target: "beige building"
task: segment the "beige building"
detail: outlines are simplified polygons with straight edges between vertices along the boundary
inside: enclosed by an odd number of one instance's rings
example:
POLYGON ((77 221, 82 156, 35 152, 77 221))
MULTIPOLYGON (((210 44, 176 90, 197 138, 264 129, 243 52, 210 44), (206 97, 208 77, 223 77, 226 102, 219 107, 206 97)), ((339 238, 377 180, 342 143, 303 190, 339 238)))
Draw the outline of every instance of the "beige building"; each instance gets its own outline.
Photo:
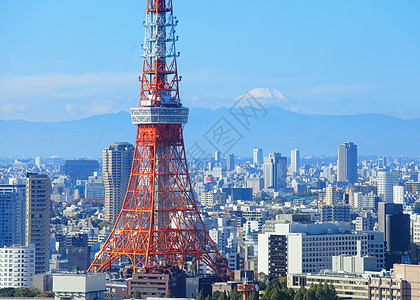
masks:
POLYGON ((330 185, 326 187, 326 191, 325 195, 324 202, 326 205, 334 205, 336 204, 336 200, 337 196, 336 187, 330 185))
POLYGON ((103 152, 103 177, 105 189, 105 220, 113 222, 117 220, 119 214, 125 197, 129 181, 134 152, 134 146, 128 143, 115 143, 106 148, 103 152))
POLYGON ((26 245, 30 245, 33 244, 35 248, 35 274, 47 272, 49 270, 50 230, 50 205, 51 183, 50 179, 47 175, 32 173, 28 173, 26 180, 26 236, 25 234, 26 245))
POLYGON ((369 299, 369 280, 368 276, 363 276, 359 274, 343 273, 326 273, 312 274, 287 274, 287 286, 297 291, 302 286, 308 289, 312 284, 317 285, 320 283, 325 284, 333 284, 339 298, 348 299, 369 299))
POLYGON ((95 300, 104 299, 104 293, 106 290, 106 274, 85 274, 66 273, 62 274, 53 274, 53 291, 55 295, 55 300, 95 300))
POLYGON ((380 300, 378 299, 401 300, 420 300, 420 265, 394 264, 391 276, 385 277, 371 277, 369 283, 369 299, 380 300))

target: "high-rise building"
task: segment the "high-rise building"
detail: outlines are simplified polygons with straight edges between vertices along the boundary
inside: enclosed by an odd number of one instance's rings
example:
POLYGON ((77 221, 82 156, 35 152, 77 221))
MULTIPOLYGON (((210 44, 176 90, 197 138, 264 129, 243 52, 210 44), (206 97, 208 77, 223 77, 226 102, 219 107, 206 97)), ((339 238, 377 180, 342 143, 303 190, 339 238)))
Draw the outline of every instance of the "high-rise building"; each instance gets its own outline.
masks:
POLYGON ((105 220, 115 222, 120 212, 126 193, 129 181, 134 152, 134 146, 128 143, 113 143, 103 151, 103 177, 105 188, 105 220))
POLYGON ((26 204, 25 189, 25 185, 15 184, 9 184, 7 185, 0 185, 0 247, 16 245, 25 245, 25 210, 26 204))
POLYGON ((290 171, 294 174, 298 172, 300 165, 300 151, 297 149, 295 149, 291 151, 291 160, 290 171))
POLYGON ((403 213, 403 205, 399 204, 380 202, 378 209, 378 231, 383 232, 385 237, 386 249, 385 248, 386 268, 391 269, 394 263, 402 263, 403 257, 409 255, 410 243, 410 216, 403 213))
POLYGON ((393 186, 393 203, 398 204, 404 204, 404 186, 395 185, 397 186, 393 186))
POLYGON ((378 168, 380 169, 384 169, 386 166, 387 162, 385 157, 379 157, 378 160, 378 168))
POLYGON ((263 234, 258 234, 258 272, 262 272, 271 278, 283 277, 287 275, 287 236, 285 235, 273 233, 267 233, 263 234))
POLYGON ((354 184, 357 180, 358 177, 357 172, 357 146, 351 142, 347 142, 340 145, 338 151, 338 164, 337 162, 338 170, 338 176, 337 180, 340 182, 344 182, 348 181, 350 184, 354 184))
POLYGON ((399 184, 398 174, 396 172, 392 172, 380 171, 377 174, 377 188, 378 196, 380 196, 384 202, 389 203, 393 203, 393 187, 399 184))
POLYGON ((0 288, 8 288, 31 287, 33 286, 33 279, 35 272, 35 250, 32 244, 27 247, 14 245, 16 246, 0 248, 0 288))
POLYGON ((92 176, 94 172, 99 171, 100 167, 98 160, 79 159, 77 160, 67 160, 63 166, 63 170, 65 175, 69 176, 71 184, 75 184, 77 180, 87 180, 89 176, 92 176))
POLYGON ((259 148, 254 148, 253 151, 253 164, 260 165, 263 163, 263 149, 259 148))
POLYGON ((36 157, 35 160, 35 164, 40 170, 42 166, 42 158, 40 157, 36 157))
POLYGON ((326 192, 324 200, 324 203, 327 205, 335 205, 337 201, 336 202, 337 194, 336 187, 331 185, 330 185, 326 187, 326 192))
POLYGON ((228 160, 226 162, 227 166, 227 170, 230 171, 234 170, 235 168, 235 163, 234 154, 228 154, 226 159, 228 160))
POLYGON ((221 159, 221 153, 220 151, 216 151, 215 154, 215 161, 216 163, 220 163, 221 159))
POLYGON ((264 157, 263 171, 264 175, 264 185, 265 189, 271 189, 278 190, 286 187, 287 165, 287 157, 282 157, 280 153, 270 153, 268 157, 264 157))
POLYGON ((26 179, 26 246, 33 244, 35 248, 35 272, 36 274, 45 272, 49 270, 50 231, 50 205, 51 183, 50 179, 46 174, 28 173, 26 179))

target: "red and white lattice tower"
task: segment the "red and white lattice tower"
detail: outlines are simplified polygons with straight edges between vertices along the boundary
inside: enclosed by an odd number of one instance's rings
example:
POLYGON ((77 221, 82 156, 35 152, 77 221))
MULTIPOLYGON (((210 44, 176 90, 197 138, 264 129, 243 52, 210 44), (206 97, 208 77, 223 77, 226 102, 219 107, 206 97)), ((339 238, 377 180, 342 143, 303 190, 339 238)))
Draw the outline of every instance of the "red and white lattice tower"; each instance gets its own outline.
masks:
POLYGON ((179 94, 179 81, 176 58, 180 55, 176 52, 175 43, 177 39, 175 33, 176 19, 173 15, 172 0, 148 0, 146 20, 144 24, 146 32, 144 48, 143 72, 140 78, 141 85, 140 106, 131 109, 132 121, 137 127, 137 137, 129 184, 122 208, 113 230, 90 266, 89 271, 100 272, 110 268, 112 263, 125 256, 129 258, 133 272, 140 272, 146 268, 161 266, 178 266, 185 269, 186 260, 192 259, 197 266, 200 261, 208 265, 216 274, 225 279, 232 274, 208 234, 196 205, 190 181, 183 138, 183 127, 187 123, 189 110, 181 104, 179 94))

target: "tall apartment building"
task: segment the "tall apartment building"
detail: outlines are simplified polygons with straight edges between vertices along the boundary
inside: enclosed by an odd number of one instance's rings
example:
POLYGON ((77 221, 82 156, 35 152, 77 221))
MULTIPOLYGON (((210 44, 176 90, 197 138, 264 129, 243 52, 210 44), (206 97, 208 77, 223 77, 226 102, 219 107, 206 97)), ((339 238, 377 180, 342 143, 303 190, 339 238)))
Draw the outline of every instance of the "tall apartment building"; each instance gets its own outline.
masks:
POLYGON ((35 272, 36 274, 48 271, 49 267, 50 233, 50 207, 51 181, 48 175, 32 173, 28 173, 26 179, 26 246, 33 244, 35 248, 35 272))
POLYGON ((393 203, 393 187, 399 184, 398 172, 392 172, 380 171, 378 172, 377 173, 377 190, 378 196, 380 196, 384 202, 391 203, 393 203))
POLYGON ((0 248, 0 288, 33 287, 33 277, 35 274, 35 248, 31 245, 27 247, 23 246, 15 246, 0 248))
POLYGON ((268 157, 264 157, 263 171, 264 177, 264 185, 265 189, 271 189, 278 190, 286 187, 287 165, 287 157, 282 157, 280 153, 270 153, 268 157))
POLYGON ((300 151, 297 149, 295 149, 291 151, 291 160, 290 171, 294 174, 298 172, 300 165, 300 151))
POLYGON ((259 148, 254 148, 253 151, 253 164, 260 165, 263 163, 263 149, 259 148))
POLYGON ((326 191, 325 195, 324 202, 326 205, 335 205, 337 201, 337 194, 336 187, 330 185, 326 187, 326 191))
POLYGON ((215 162, 218 167, 220 166, 221 158, 221 152, 219 151, 215 151, 215 162))
POLYGON ((262 272, 271 278, 285 277, 287 274, 287 236, 285 235, 273 233, 267 233, 263 234, 258 234, 258 272, 262 272))
POLYGON ((103 151, 103 177, 105 188, 105 220, 115 222, 120 212, 126 193, 129 181, 134 152, 134 146, 128 143, 113 143, 103 151))
POLYGON ((233 171, 235 168, 235 163, 234 154, 228 154, 226 158, 226 162, 227 170, 229 171, 233 171))
POLYGON ((25 215, 26 199, 25 194, 26 190, 25 185, 15 184, 10 184, 6 185, 0 185, 0 247, 16 245, 25 245, 25 215))
POLYGON ((338 151, 338 160, 337 164, 338 170, 338 176, 337 180, 340 182, 348 181, 351 185, 358 181, 357 180, 358 177, 357 172, 357 146, 351 142, 347 142, 340 145, 338 151))

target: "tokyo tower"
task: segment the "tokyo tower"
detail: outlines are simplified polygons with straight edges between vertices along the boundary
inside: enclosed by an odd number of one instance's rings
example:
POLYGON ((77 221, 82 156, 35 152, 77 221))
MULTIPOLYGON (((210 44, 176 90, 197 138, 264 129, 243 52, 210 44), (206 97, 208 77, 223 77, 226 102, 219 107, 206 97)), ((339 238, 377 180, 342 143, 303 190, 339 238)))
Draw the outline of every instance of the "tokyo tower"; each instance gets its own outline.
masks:
POLYGON ((141 84, 140 106, 131 109, 132 122, 137 126, 136 144, 129 183, 122 209, 111 233, 96 256, 88 271, 100 272, 111 268, 111 264, 123 257, 128 257, 133 273, 140 272, 146 269, 161 266, 177 266, 185 270, 187 260, 197 266, 200 261, 208 265, 216 274, 225 279, 232 274, 207 232, 195 201, 189 176, 183 137, 183 128, 188 120, 189 109, 181 105, 179 94, 179 78, 177 72, 177 58, 180 54, 176 52, 175 43, 178 38, 175 34, 175 28, 178 22, 173 15, 172 0, 148 0, 146 21, 144 23, 146 33, 143 47, 144 53, 142 76, 138 78, 141 84))

